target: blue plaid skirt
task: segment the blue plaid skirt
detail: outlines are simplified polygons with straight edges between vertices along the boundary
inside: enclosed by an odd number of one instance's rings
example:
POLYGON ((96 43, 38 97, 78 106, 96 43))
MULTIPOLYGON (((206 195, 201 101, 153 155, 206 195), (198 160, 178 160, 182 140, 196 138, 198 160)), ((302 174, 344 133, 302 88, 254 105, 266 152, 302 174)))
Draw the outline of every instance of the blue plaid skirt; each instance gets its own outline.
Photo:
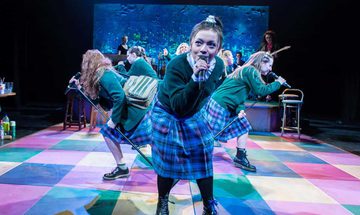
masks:
POLYGON ((188 118, 178 118, 169 112, 158 102, 156 102, 153 109, 151 116, 153 124, 153 135, 152 158, 154 169, 159 176, 170 178, 191 180, 209 177, 213 175, 212 155, 213 151, 213 142, 211 133, 206 124, 200 112, 188 118))
MULTIPOLYGON (((216 101, 211 98, 207 104, 202 108, 201 112, 205 119, 214 136, 219 133, 222 129, 238 116, 231 116, 231 113, 226 109, 219 105, 216 101)), ((248 120, 244 117, 239 119, 238 119, 220 134, 215 139, 220 141, 225 142, 231 139, 242 135, 249 132, 252 128, 248 120)))
MULTIPOLYGON (((143 145, 150 144, 152 141, 152 132, 151 119, 150 114, 151 116, 151 110, 149 110, 145 115, 143 119, 141 120, 139 124, 129 131, 124 130, 121 126, 118 126, 118 127, 122 133, 136 145, 143 145)), ((105 124, 100 131, 100 132, 103 136, 108 138, 114 142, 114 143, 123 144, 131 144, 115 129, 111 128, 106 124, 105 124)))

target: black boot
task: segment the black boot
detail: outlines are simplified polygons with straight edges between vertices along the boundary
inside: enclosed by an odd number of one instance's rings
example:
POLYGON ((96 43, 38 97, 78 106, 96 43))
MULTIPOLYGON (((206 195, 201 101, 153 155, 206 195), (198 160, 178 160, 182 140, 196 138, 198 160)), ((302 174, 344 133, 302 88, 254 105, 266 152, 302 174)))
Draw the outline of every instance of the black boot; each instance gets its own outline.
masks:
POLYGON ((250 164, 249 160, 247 158, 246 149, 243 149, 237 148, 237 153, 233 161, 235 166, 248 171, 255 172, 256 172, 256 167, 250 164))
POLYGON ((168 194, 164 197, 160 197, 159 195, 157 206, 156 215, 169 215, 168 204, 169 195, 168 194))
POLYGON ((216 215, 218 214, 216 208, 217 204, 218 204, 216 200, 206 200, 208 201, 203 201, 204 206, 203 211, 203 215, 216 215))

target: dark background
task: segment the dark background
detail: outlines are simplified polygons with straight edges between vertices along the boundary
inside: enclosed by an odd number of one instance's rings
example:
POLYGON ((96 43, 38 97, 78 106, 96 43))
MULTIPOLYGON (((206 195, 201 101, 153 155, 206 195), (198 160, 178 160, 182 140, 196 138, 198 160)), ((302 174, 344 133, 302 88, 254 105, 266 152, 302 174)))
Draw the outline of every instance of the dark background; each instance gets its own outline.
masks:
MULTIPOLYGON (((197 4, 232 5, 270 5, 269 28, 275 30, 282 45, 292 45, 291 49, 281 56, 281 71, 276 71, 286 78, 289 84, 304 91, 304 101, 303 112, 305 116, 317 118, 329 118, 348 123, 360 122, 359 88, 360 80, 356 57, 350 56, 357 56, 355 30, 358 26, 352 17, 356 14, 354 6, 345 1, 305 0, 243 1, 222 1, 198 1, 197 4)), ((1 2, 0 17, 2 46, 0 60, 0 77, 6 77, 6 81, 14 81, 14 90, 17 96, 0 100, 2 107, 20 109, 30 104, 59 105, 65 105, 64 91, 71 76, 80 70, 81 57, 86 50, 92 48, 93 18, 93 4, 102 2, 149 3, 144 1, 111 1, 77 0, 14 0, 1 2)), ((194 1, 171 1, 175 4, 194 4, 194 1)), ((159 0, 150 2, 156 4, 167 3, 159 0)))

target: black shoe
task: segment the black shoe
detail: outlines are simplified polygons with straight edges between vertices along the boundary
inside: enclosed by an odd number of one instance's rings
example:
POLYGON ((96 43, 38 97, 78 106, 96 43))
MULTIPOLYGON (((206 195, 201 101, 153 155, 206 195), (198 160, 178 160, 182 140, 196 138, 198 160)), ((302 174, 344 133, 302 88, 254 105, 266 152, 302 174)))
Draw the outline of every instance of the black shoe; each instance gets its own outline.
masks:
POLYGON ((168 205, 168 201, 169 195, 164 196, 166 197, 160 197, 159 195, 157 206, 156 215, 169 215, 168 205))
POLYGON ((256 167, 250 164, 249 159, 248 161, 247 157, 245 149, 244 152, 239 155, 241 156, 235 156, 235 158, 233 160, 235 166, 245 170, 248 171, 252 172, 256 172, 256 167))
POLYGON ((218 214, 216 208, 217 204, 218 204, 216 200, 209 200, 206 202, 204 202, 203 214, 201 215, 216 215, 218 214))
POLYGON ((111 173, 108 173, 104 174, 103 179, 106 180, 113 180, 118 178, 127 177, 131 174, 129 174, 129 169, 127 168, 124 170, 123 171, 120 167, 116 167, 111 173))

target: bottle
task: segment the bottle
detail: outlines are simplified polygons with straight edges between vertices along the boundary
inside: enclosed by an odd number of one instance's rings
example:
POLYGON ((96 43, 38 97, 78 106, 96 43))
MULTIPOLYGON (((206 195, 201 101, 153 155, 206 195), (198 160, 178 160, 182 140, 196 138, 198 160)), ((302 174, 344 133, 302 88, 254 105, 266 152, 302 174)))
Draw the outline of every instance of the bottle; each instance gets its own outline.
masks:
POLYGON ((9 118, 6 113, 2 120, 3 121, 2 126, 3 124, 4 135, 10 134, 9 133, 10 129, 10 125, 9 118))
POLYGON ((15 138, 16 136, 16 122, 14 121, 10 121, 10 126, 11 134, 12 138, 15 138))

